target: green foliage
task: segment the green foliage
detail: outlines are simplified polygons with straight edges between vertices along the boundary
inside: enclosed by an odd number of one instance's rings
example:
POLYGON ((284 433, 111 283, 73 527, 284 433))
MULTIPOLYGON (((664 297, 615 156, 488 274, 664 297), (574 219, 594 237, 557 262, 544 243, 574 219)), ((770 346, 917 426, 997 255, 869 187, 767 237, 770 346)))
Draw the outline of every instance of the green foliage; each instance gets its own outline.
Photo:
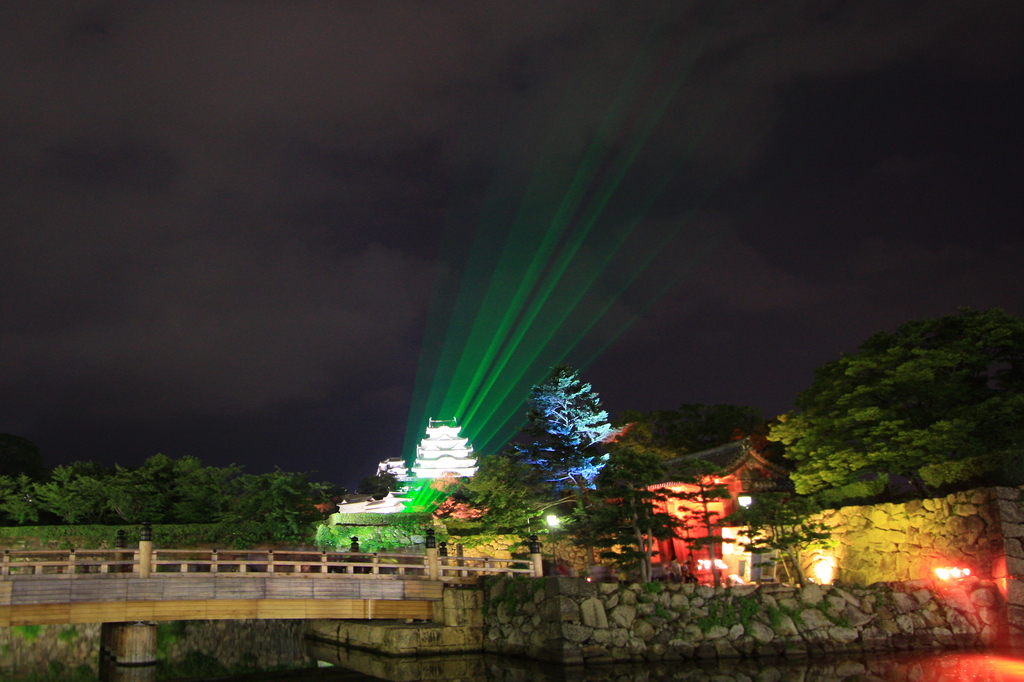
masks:
POLYGON ((665 587, 663 583, 656 581, 650 581, 642 584, 642 591, 647 594, 658 594, 664 591, 665 587))
POLYGON ((234 522, 255 521, 260 522, 280 532, 298 534, 311 523, 319 520, 321 515, 314 505, 330 497, 331 486, 327 484, 310 483, 308 474, 287 472, 278 469, 273 472, 257 475, 246 474, 239 477, 241 492, 225 515, 225 520, 234 522))
POLYGON ((36 493, 43 507, 69 524, 83 522, 91 524, 101 523, 108 512, 108 484, 105 480, 110 476, 111 472, 91 462, 75 462, 69 465, 56 466, 52 472, 50 480, 39 484, 36 489, 36 493))
MULTIPOLYGON (((899 476, 916 483, 919 496, 929 494, 926 485, 972 485, 997 476, 1002 484, 1020 484, 1024 479, 1006 480, 1004 463, 1008 455, 1016 461, 1024 444, 1024 321, 998 310, 977 311, 963 308, 957 315, 910 322, 889 333, 875 334, 855 351, 817 370, 812 386, 797 397, 797 410, 772 427, 770 438, 786 445, 786 456, 798 465, 792 477, 800 493, 839 489, 865 478, 899 476)), ((1013 471, 1024 475, 1024 467, 1014 464, 1013 471)))
MULTIPOLYGON (((714 599, 707 602, 708 614, 697 619, 697 626, 706 633, 716 626, 730 628, 741 623, 745 628, 749 626, 754 616, 760 612, 761 608, 756 599, 748 597, 739 597, 734 599, 714 599)), ((769 609, 769 618, 772 613, 769 609)))
POLYGON ((328 520, 329 525, 383 526, 388 525, 421 525, 431 520, 431 515, 424 513, 412 513, 406 512, 395 514, 365 513, 343 514, 337 513, 331 514, 328 520))
POLYGON ((27 642, 31 643, 39 636, 42 626, 40 625, 22 625, 18 626, 12 626, 11 630, 13 634, 17 635, 27 642))
POLYGON ((322 550, 347 550, 350 546, 352 536, 358 537, 361 552, 385 552, 389 550, 413 545, 412 535, 423 535, 430 526, 426 525, 413 528, 401 526, 364 526, 342 525, 333 526, 319 525, 316 534, 316 546, 322 550))
POLYGON ((20 525, 35 523, 39 521, 39 507, 35 492, 36 483, 26 474, 22 473, 16 477, 0 476, 0 517, 20 525))
POLYGON ((591 385, 580 380, 578 371, 563 365, 555 366, 546 381, 533 387, 527 417, 528 425, 521 430, 528 440, 525 444, 513 443, 508 454, 514 460, 524 462, 540 469, 551 488, 553 498, 568 494, 575 496, 578 504, 600 470, 600 454, 595 446, 614 435, 616 430, 607 420, 607 413, 602 409, 598 394, 592 390, 591 385))
MULTIPOLYGON (((705 633, 709 632, 713 627, 720 626, 728 629, 738 624, 742 624, 745 628, 749 626, 754 616, 760 611, 760 607, 755 599, 744 597, 733 599, 715 599, 707 602, 708 614, 697 619, 696 625, 705 633)), ((769 618, 771 618, 771 607, 769 607, 769 618)))
POLYGON ((125 523, 135 525, 145 521, 172 523, 258 522, 276 527, 278 533, 298 534, 308 523, 322 518, 315 505, 329 500, 335 488, 330 484, 310 481, 309 474, 278 471, 259 475, 242 475, 240 466, 206 467, 196 458, 186 457, 176 460, 157 453, 135 469, 118 466, 111 470, 90 462, 76 462, 55 468, 48 480, 36 481, 23 474, 17 478, 0 476, 0 525, 38 523, 41 514, 52 514, 68 524, 125 523))
POLYGON ((58 640, 64 642, 69 643, 75 640, 79 636, 79 632, 75 626, 71 625, 63 629, 58 634, 58 640))
POLYGON ((730 498, 730 494, 726 486, 716 482, 722 474, 720 470, 705 460, 683 458, 673 472, 672 480, 686 484, 686 488, 673 495, 687 503, 680 507, 681 515, 681 523, 686 532, 685 540, 695 549, 707 549, 715 587, 721 586, 720 572, 716 564, 717 550, 726 540, 715 533, 724 524, 718 513, 712 510, 712 504, 730 498))
POLYGON ((831 537, 829 529, 820 522, 811 520, 811 515, 821 508, 813 499, 786 493, 761 493, 755 497, 750 507, 739 510, 729 518, 730 525, 745 526, 743 538, 747 543, 747 550, 756 553, 765 553, 777 550, 791 559, 786 565, 796 572, 796 580, 801 586, 806 582, 800 566, 799 552, 804 549, 820 545, 831 537))
POLYGON ((530 526, 531 520, 537 518, 545 507, 551 503, 550 491, 543 470, 512 454, 504 453, 495 455, 484 456, 479 459, 479 470, 466 486, 471 502, 475 507, 488 510, 481 519, 482 524, 491 529, 517 529, 521 532, 530 526))
POLYGON ((681 521, 664 511, 665 500, 678 495, 667 489, 650 489, 652 485, 666 480, 666 471, 659 457, 655 454, 622 447, 612 452, 596 480, 597 489, 578 521, 597 548, 606 548, 600 555, 628 569, 639 565, 642 581, 650 581, 652 576, 652 557, 656 549, 657 540, 671 538, 681 521))
POLYGON ((621 426, 631 425, 620 439, 620 443, 659 454, 663 460, 719 446, 743 437, 767 432, 765 421, 759 410, 748 406, 723 404, 714 405, 684 404, 676 410, 662 410, 649 412, 627 411, 620 415, 617 424, 621 426))
POLYGON ((184 638, 187 632, 188 621, 168 621, 159 623, 157 629, 156 645, 158 657, 162 658, 166 657, 170 646, 176 642, 184 638))
MULTIPOLYGON (((502 609, 510 616, 517 614, 526 603, 534 600, 535 594, 544 588, 544 580, 518 575, 507 578, 500 578, 503 582, 501 592, 495 596, 485 599, 484 608, 484 613, 497 613, 502 609)), ((487 590, 484 594, 490 594, 492 590, 487 590)))
MULTIPOLYGON (((346 550, 350 545, 352 536, 359 537, 361 552, 378 552, 413 545, 413 536, 424 536, 427 530, 434 527, 434 522, 430 514, 401 513, 397 514, 380 514, 364 513, 348 515, 336 514, 332 515, 327 524, 318 524, 316 532, 316 546, 321 549, 334 550, 346 550)), ((438 527, 438 539, 446 539, 447 535, 442 527, 438 527)))

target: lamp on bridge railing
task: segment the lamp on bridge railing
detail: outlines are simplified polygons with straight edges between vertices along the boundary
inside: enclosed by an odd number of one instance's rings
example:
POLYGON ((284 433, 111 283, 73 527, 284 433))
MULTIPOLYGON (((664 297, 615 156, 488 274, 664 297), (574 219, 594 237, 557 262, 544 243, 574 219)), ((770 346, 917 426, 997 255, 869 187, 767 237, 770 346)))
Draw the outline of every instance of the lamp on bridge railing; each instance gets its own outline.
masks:
POLYGON ((126 534, 124 530, 118 530, 115 535, 114 546, 115 549, 121 549, 126 548, 126 534))
POLYGON ((530 535, 528 545, 530 554, 541 554, 541 543, 540 543, 537 535, 530 535))
POLYGON ((358 536, 353 536, 349 539, 351 539, 351 543, 349 551, 358 553, 360 550, 359 540, 358 536))
POLYGON ((431 529, 426 530, 425 549, 436 549, 437 545, 436 542, 435 531, 431 529))
POLYGON ((151 523, 147 521, 141 524, 140 535, 140 541, 152 541, 152 527, 151 523))
POLYGON ((439 543, 438 550, 438 556, 443 557, 448 557, 448 551, 447 542, 443 541, 439 543))

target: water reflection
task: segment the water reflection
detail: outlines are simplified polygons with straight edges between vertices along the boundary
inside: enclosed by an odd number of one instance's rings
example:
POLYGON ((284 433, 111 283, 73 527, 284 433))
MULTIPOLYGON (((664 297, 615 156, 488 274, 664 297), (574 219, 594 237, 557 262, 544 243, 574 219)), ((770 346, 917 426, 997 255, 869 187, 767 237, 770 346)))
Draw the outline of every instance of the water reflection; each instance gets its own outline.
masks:
POLYGON ((1020 682, 1024 682, 1024 655, 1019 651, 1000 652, 982 651, 938 652, 851 656, 830 658, 761 660, 684 661, 567 667, 521 659, 475 654, 405 658, 389 657, 318 642, 310 642, 310 655, 322 662, 393 682, 653 682, 1020 682))

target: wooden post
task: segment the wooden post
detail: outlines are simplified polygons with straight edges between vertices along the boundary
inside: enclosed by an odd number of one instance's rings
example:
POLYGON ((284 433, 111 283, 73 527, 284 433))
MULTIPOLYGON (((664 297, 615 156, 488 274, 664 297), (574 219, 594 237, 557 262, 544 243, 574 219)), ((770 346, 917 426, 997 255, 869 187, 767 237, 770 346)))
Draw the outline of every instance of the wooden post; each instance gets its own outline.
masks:
POLYGON ((120 529, 115 533, 114 548, 115 548, 114 559, 115 564, 114 569, 114 573, 130 572, 130 568, 120 564, 126 560, 126 553, 122 551, 116 551, 125 549, 126 545, 126 535, 125 531, 120 529))
POLYGON ((441 577, 435 533, 433 529, 429 529, 426 533, 426 540, 425 544, 426 550, 427 575, 429 580, 435 581, 440 580, 441 577))
POLYGON ((529 538, 529 548, 533 572, 533 577, 543 577, 543 565, 541 551, 541 545, 536 535, 531 535, 529 538))
POLYGON ((10 575, 10 550, 4 550, 3 558, 2 562, 2 566, 0 566, 0 575, 5 576, 10 575))
POLYGON ((268 555, 267 572, 270 573, 274 573, 274 550, 268 550, 267 555, 268 555))
POLYGON ((72 576, 75 572, 76 558, 75 549, 69 550, 67 569, 67 573, 72 576))
POLYGON ((211 551, 211 561, 210 570, 211 574, 218 574, 218 561, 219 561, 217 548, 211 551))
POLYGON ((152 567, 152 559, 153 549, 151 524, 148 522, 144 522, 141 527, 140 533, 139 550, 139 578, 149 578, 152 567))

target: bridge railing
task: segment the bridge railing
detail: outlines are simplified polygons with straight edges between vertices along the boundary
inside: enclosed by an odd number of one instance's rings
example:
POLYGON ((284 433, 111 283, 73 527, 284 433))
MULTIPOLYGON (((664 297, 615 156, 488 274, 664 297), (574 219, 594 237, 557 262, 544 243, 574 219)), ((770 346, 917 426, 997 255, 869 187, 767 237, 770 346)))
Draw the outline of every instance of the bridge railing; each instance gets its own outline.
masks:
MULTIPOLYGON (((436 557, 436 571, 432 577, 431 556, 388 553, 329 552, 319 551, 153 549, 149 558, 150 576, 222 575, 265 577, 269 574, 284 576, 331 577, 351 576, 460 581, 473 580, 482 575, 507 574, 534 575, 535 569, 529 561, 483 557, 436 557)), ((73 578, 99 574, 140 574, 140 552, 132 549, 109 550, 4 550, 0 564, 0 580, 31 576, 62 576, 73 578)))
POLYGON ((530 562, 519 559, 500 559, 489 557, 447 557, 438 557, 441 580, 475 578, 483 575, 508 574, 534 575, 534 568, 530 562))
POLYGON ((122 572, 131 573, 138 562, 138 553, 133 550, 121 549, 117 550, 46 550, 18 551, 5 550, 0 561, 0 577, 24 575, 46 575, 63 574, 70 575, 118 573, 122 572))
POLYGON ((192 550, 154 549, 151 563, 155 572, 205 573, 298 575, 320 574, 325 576, 334 575, 381 575, 426 576, 425 556, 403 554, 336 552, 253 550, 192 550))

